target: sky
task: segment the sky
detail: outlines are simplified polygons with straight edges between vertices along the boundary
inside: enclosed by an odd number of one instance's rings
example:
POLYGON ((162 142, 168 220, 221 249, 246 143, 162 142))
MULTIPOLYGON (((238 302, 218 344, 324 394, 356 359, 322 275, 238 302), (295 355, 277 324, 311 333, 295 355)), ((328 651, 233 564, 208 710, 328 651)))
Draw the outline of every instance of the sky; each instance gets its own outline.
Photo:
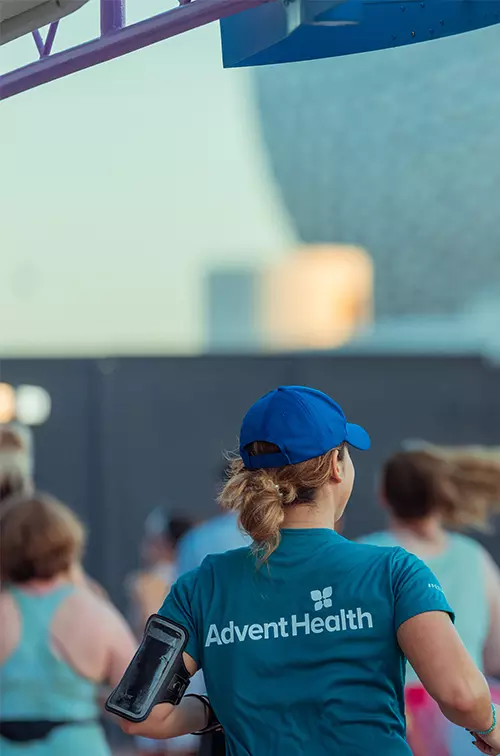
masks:
MULTIPOLYGON (((295 234, 270 169, 260 134, 250 70, 222 70, 218 24, 213 24, 11 98, 0 105, 0 261, 2 272, 0 304, 0 349, 2 354, 120 354, 197 352, 203 347, 204 329, 203 281, 208 268, 219 265, 252 266, 280 258, 295 242, 295 234)), ((98 32, 98 1, 93 0, 61 23, 54 51, 89 39, 98 32)), ((36 58, 32 39, 27 36, 0 48, 0 70, 4 73, 36 58)), ((166 0, 128 0, 128 23, 159 12, 174 4, 166 0)))

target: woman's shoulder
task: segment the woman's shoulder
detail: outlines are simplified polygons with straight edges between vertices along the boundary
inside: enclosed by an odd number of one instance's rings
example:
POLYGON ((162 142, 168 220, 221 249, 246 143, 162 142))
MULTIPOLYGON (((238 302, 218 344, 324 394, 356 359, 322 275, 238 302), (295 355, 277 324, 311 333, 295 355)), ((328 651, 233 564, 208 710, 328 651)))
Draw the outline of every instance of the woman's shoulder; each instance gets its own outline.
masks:
POLYGON ((462 533, 456 532, 449 532, 448 536, 450 547, 450 552, 456 556, 471 557, 479 559, 487 558, 489 554, 483 545, 479 541, 472 537, 462 533))
POLYGON ((132 638, 132 633, 126 621, 122 615, 109 599, 103 598, 87 586, 79 586, 74 589, 61 606, 55 619, 53 629, 57 635, 62 634, 67 636, 73 633, 79 635, 83 628, 88 642, 111 640, 123 639, 127 640, 132 638))
POLYGON ((364 539, 358 539, 350 543, 351 548, 350 550, 351 560, 363 564, 369 569, 373 568, 382 569, 389 573, 400 570, 418 559, 398 544, 396 540, 389 537, 386 538, 384 533, 370 535, 364 539), (375 537, 380 534, 380 538, 375 537))
POLYGON ((255 569, 255 556, 249 546, 224 552, 206 555, 197 567, 180 575, 174 583, 173 589, 174 593, 193 595, 200 591, 206 596, 210 586, 234 580, 234 575, 249 566, 255 569))
POLYGON ((84 614, 86 616, 90 613, 95 614, 99 614, 103 611, 107 601, 97 594, 88 586, 84 584, 74 586, 62 602, 59 608, 59 613, 68 614, 73 614, 75 621, 84 614))
POLYGON ((243 564, 250 560, 253 565, 255 562, 255 555, 250 546, 244 546, 217 553, 209 554, 203 559, 199 569, 199 575, 216 570, 226 570, 239 564, 243 564))
POLYGON ((75 563, 72 568, 70 578, 72 585, 76 587, 83 587, 91 590, 91 592, 107 600, 109 599, 108 595, 102 585, 92 578, 84 571, 82 565, 79 563, 75 563))
POLYGON ((14 606, 15 604, 12 592, 8 587, 4 585, 0 590, 0 611, 4 611, 9 609, 9 608, 14 606))
POLYGON ((66 598, 60 608, 60 615, 65 616, 66 621, 71 618, 76 623, 84 623, 89 622, 90 629, 92 621, 103 623, 115 622, 117 618, 121 618, 121 615, 111 602, 107 596, 96 592, 90 585, 84 584, 75 586, 71 592, 66 598))
POLYGON ((0 591, 0 627, 5 628, 14 618, 18 618, 18 611, 14 597, 11 591, 4 587, 0 591))

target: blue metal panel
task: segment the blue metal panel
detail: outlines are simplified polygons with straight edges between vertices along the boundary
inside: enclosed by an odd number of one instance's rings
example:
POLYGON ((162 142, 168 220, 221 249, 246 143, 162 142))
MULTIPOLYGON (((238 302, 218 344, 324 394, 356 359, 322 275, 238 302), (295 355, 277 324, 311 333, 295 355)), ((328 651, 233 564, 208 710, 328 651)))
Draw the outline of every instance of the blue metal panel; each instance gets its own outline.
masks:
POLYGON ((321 0, 280 0, 273 3, 249 10, 221 21, 221 29, 224 67, 253 66, 340 56, 417 43, 454 35, 500 23, 500 0, 413 0, 409 1, 352 0, 325 3, 321 0))

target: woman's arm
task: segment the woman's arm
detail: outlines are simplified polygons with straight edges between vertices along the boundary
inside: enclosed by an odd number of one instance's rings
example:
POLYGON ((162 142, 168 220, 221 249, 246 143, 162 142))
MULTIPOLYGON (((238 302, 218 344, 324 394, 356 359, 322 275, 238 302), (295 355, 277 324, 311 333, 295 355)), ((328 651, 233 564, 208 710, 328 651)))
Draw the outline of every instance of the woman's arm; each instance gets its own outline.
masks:
POLYGON ((70 571, 70 577, 71 581, 76 587, 83 588, 87 588, 95 595, 104 600, 109 601, 109 596, 101 585, 91 578, 85 572, 81 563, 74 563, 70 571))
MULTIPOLYGON (((120 727, 129 734, 140 735, 156 739, 165 739, 195 732, 206 727, 208 718, 206 708, 202 701, 195 698, 185 697, 176 708, 170 704, 160 704, 154 707, 148 718, 142 723, 129 723, 123 720, 119 720, 120 727)), ((159 615, 171 620, 184 628, 187 634, 187 642, 186 649, 183 654, 183 660, 189 676, 193 676, 198 669, 198 665, 195 659, 198 647, 197 626, 192 613, 192 608, 195 603, 192 599, 197 584, 198 570, 193 571, 183 576, 174 585, 159 611, 159 615)))
POLYGON ((197 732, 207 727, 208 717, 208 709, 198 697, 185 697, 177 707, 166 703, 155 706, 151 714, 145 722, 137 724, 123 720, 119 720, 120 726, 125 733, 136 736, 141 736, 153 739, 167 739, 197 732))
POLYGON ((492 714, 490 692, 485 679, 470 657, 452 623, 448 613, 437 611, 431 611, 411 617, 399 627, 397 634, 399 645, 429 694, 435 699, 444 715, 452 722, 462 727, 475 731, 485 731, 492 725, 492 714))

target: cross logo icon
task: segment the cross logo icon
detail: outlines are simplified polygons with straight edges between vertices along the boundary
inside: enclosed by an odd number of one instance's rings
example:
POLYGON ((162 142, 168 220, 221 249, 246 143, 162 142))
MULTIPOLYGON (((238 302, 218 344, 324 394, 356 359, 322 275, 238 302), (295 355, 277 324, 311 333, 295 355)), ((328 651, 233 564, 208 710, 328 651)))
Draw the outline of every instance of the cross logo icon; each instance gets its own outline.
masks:
POLYGON ((311 598, 314 602, 314 610, 318 611, 323 608, 328 608, 332 607, 332 602, 331 598, 333 591, 331 586, 325 588, 322 590, 314 590, 310 592, 311 598))

